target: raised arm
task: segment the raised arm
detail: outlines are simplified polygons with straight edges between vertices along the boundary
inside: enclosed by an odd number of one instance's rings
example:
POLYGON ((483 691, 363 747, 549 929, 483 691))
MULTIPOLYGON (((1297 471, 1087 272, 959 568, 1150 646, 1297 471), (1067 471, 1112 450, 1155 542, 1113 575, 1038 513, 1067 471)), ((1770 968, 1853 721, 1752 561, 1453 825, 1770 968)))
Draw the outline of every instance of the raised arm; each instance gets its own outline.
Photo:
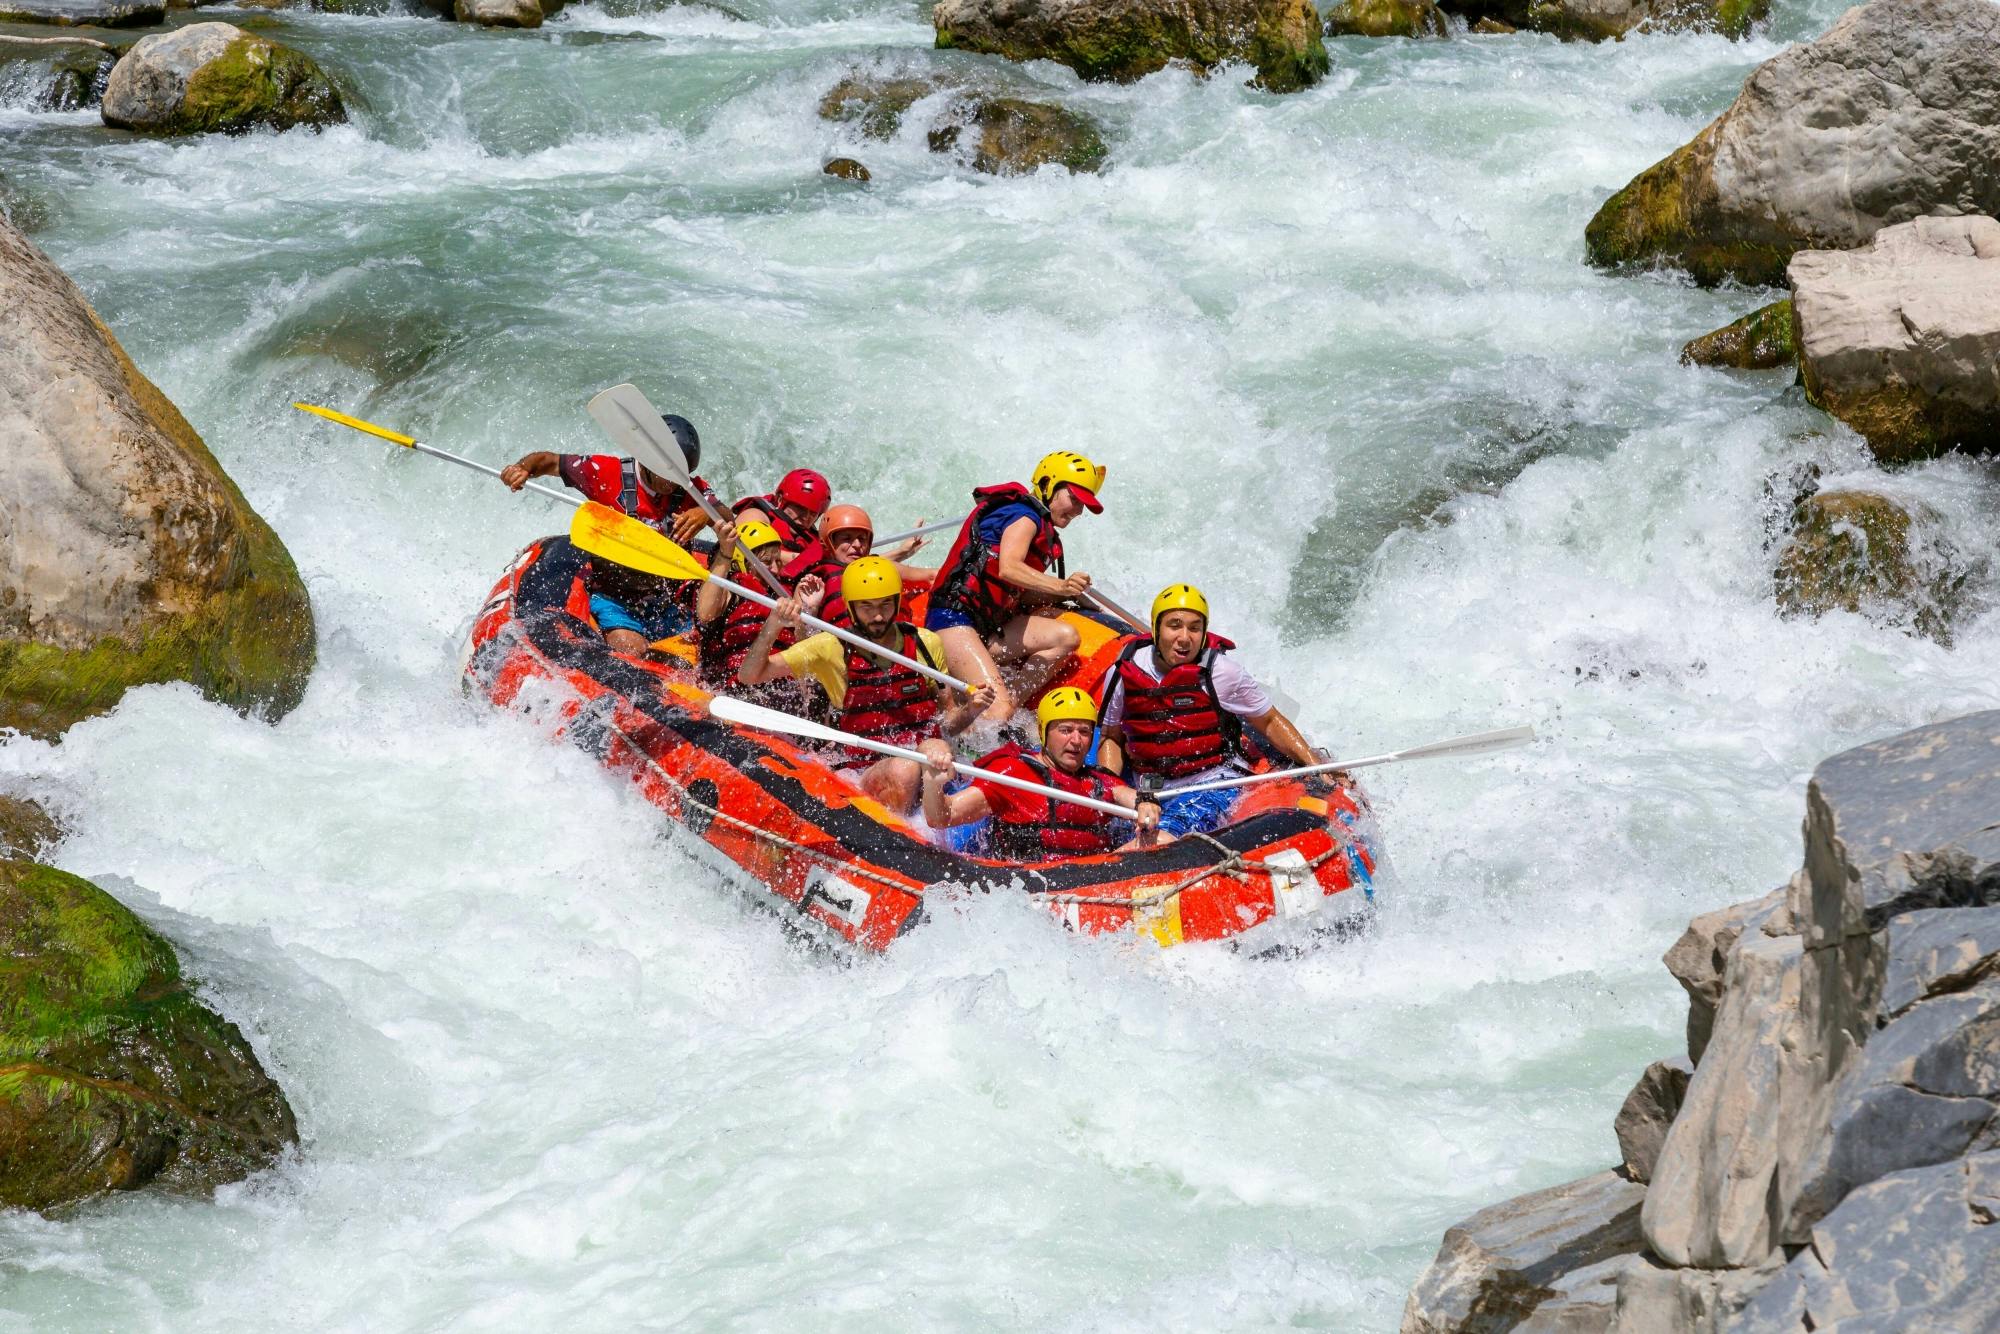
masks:
MULTIPOLYGON (((704 581, 696 595, 694 614, 697 621, 705 624, 715 620, 724 614, 732 595, 712 581, 704 581)), ((709 561, 710 572, 727 579, 733 571, 732 557, 736 546, 736 524, 726 520, 718 535, 717 546, 709 561)))
POLYGON ((560 469, 560 458, 557 453, 549 451, 535 451, 527 454, 503 470, 500 475, 500 480, 512 490, 519 491, 530 479, 555 475, 560 469))
POLYGON ((790 666, 782 657, 773 657, 771 650, 779 634, 788 629, 795 629, 800 625, 801 604, 795 595, 779 600, 748 649, 737 679, 745 685, 756 685, 767 681, 790 678, 794 675, 790 666))

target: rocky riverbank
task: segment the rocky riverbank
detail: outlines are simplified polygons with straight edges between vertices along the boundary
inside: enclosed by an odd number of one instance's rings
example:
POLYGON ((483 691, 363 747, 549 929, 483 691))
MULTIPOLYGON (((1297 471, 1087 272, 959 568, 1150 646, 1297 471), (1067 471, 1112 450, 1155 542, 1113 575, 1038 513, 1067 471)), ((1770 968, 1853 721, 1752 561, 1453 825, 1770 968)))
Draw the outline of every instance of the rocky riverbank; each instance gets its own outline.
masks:
POLYGON ((1807 791, 1802 869, 1765 898, 1696 917, 1664 959, 1689 996, 1686 1052, 1642 1073, 1614 1126, 1623 1161, 1602 1173, 1489 1207, 1448 1231, 1437 1259, 1412 1289, 1401 1328, 1408 1334, 1460 1331, 1801 1331, 1834 1328, 1975 1330, 2000 1323, 2000 1007, 2000 710, 1920 728, 1835 755, 1818 765, 1807 791))

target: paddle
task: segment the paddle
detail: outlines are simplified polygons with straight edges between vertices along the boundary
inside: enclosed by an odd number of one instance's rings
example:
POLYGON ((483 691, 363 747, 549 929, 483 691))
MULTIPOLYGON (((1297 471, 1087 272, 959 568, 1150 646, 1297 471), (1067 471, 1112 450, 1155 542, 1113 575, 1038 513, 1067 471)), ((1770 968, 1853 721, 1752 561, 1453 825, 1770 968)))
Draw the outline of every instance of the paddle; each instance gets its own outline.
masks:
MULTIPOLYGON (((777 601, 720 577, 705 568, 694 556, 646 524, 597 503, 586 503, 580 507, 569 531, 572 543, 585 551, 648 574, 676 581, 706 580, 757 605, 774 608, 777 601)), ((958 679, 914 659, 893 652, 871 640, 811 616, 801 616, 802 622, 878 657, 910 667, 926 677, 970 696, 974 689, 958 679)))
MULTIPOLYGON (((710 700, 710 716, 728 722, 908 759, 927 766, 930 761, 921 752, 860 737, 727 696, 716 696, 710 700)), ((1116 804, 1065 792, 1055 788, 978 768, 955 760, 951 768, 968 776, 1131 820, 1134 812, 1116 804)))
POLYGON ((1438 742, 1360 759, 1339 761, 1162 789, 1160 795, 1167 796, 1237 787, 1268 781, 1410 760, 1485 753, 1524 745, 1536 738, 1533 727, 1522 726, 1513 728, 1466 735, 1438 742))
POLYGON ((929 523, 904 532, 872 539, 875 547, 886 547, 913 538, 943 531, 956 529, 962 525, 965 515, 958 518, 929 523))
MULTIPOLYGON (((411 449, 497 478, 502 475, 501 470, 423 443, 412 437, 324 407, 304 402, 293 402, 294 408, 411 449)), ((533 482, 527 482, 524 488, 577 507, 584 503, 581 497, 533 482)))
MULTIPOLYGON (((638 464, 675 484, 692 498, 718 530, 726 517, 693 482, 678 442, 672 439, 662 417, 637 387, 625 382, 600 392, 587 403, 587 412, 620 448, 628 451, 638 464)), ((746 562, 773 593, 783 598, 790 591, 754 552, 738 544, 746 562)))

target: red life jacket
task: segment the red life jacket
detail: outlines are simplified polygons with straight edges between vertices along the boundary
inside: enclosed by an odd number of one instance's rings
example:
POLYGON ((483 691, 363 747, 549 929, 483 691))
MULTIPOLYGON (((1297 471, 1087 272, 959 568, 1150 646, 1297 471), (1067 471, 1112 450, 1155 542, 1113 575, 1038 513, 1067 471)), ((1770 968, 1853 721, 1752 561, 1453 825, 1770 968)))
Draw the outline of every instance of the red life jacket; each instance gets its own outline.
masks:
POLYGON ((820 539, 815 539, 797 558, 777 572, 786 584, 795 589, 807 575, 816 575, 824 582, 826 593, 817 617, 842 628, 850 628, 852 623, 841 590, 841 578, 846 567, 832 557, 820 539))
MULTIPOLYGON (((846 659, 846 690, 837 727, 850 734, 907 747, 936 733, 935 721, 939 711, 937 688, 930 680, 911 668, 849 646, 846 659)), ((914 626, 899 622, 906 654, 937 670, 943 670, 933 659, 914 626)))
POLYGON ((764 513, 769 523, 778 534, 783 548, 789 552, 802 552, 817 539, 809 528, 801 526, 791 519, 774 493, 765 495, 746 497, 735 502, 731 511, 740 517, 744 510, 754 508, 764 513))
POLYGON ((1054 566, 1059 578, 1065 573, 1062 542, 1046 507, 1023 485, 1011 482, 973 490, 974 508, 965 521, 944 562, 929 601, 929 607, 956 610, 966 615, 983 637, 991 637, 1016 615, 1022 592, 999 577, 998 546, 988 546, 978 534, 981 522, 1003 506, 1026 503, 1035 513, 1039 523, 1024 560, 1038 573, 1054 566))
MULTIPOLYGON (((699 673, 705 684, 732 684, 747 655, 747 650, 762 628, 769 614, 767 609, 745 598, 732 595, 730 603, 722 615, 710 621, 700 623, 697 636, 699 673)), ((781 635, 774 643, 774 651, 791 643, 790 635, 781 635)))
MULTIPOLYGON (((584 493, 586 497, 662 529, 670 526, 671 520, 697 505, 693 497, 680 488, 670 488, 671 508, 664 498, 642 489, 635 460, 606 455, 561 455, 559 459, 559 477, 568 486, 584 493)), ((704 492, 712 494, 704 479, 695 476, 690 481, 704 492)))
POLYGON ((1108 705, 1114 684, 1123 686, 1125 751, 1134 772, 1174 779, 1215 767, 1238 754, 1242 722, 1222 706, 1213 686, 1212 667, 1216 655, 1236 647, 1231 641, 1209 633, 1203 652, 1193 661, 1170 669, 1159 679, 1147 674, 1135 661, 1140 650, 1154 645, 1151 637, 1135 637, 1125 645, 1104 684, 1102 697, 1108 705))
MULTIPOLYGON (((1107 852, 1115 845, 1113 818, 1106 813, 1036 795, 1008 790, 1005 801, 993 803, 994 817, 987 836, 994 856, 1014 862, 1039 862, 1055 858, 1087 856, 1107 852)), ((1065 773, 1037 755, 1010 744, 975 761, 978 768, 1041 783, 1071 794, 1108 802, 1119 779, 1101 768, 1086 765, 1076 776, 1065 773)))

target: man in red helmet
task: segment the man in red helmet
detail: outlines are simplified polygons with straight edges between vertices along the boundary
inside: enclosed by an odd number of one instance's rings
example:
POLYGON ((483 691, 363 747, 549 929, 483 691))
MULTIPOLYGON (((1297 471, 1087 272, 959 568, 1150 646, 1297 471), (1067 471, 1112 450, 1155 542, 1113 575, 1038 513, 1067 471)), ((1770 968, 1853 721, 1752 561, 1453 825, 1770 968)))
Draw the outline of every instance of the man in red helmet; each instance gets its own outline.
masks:
POLYGON ((766 523, 778 532, 784 549, 781 561, 789 563, 813 543, 818 519, 828 508, 831 498, 830 486, 826 478, 817 471, 801 468, 786 473, 773 493, 739 499, 733 507, 739 525, 753 521, 766 523))

